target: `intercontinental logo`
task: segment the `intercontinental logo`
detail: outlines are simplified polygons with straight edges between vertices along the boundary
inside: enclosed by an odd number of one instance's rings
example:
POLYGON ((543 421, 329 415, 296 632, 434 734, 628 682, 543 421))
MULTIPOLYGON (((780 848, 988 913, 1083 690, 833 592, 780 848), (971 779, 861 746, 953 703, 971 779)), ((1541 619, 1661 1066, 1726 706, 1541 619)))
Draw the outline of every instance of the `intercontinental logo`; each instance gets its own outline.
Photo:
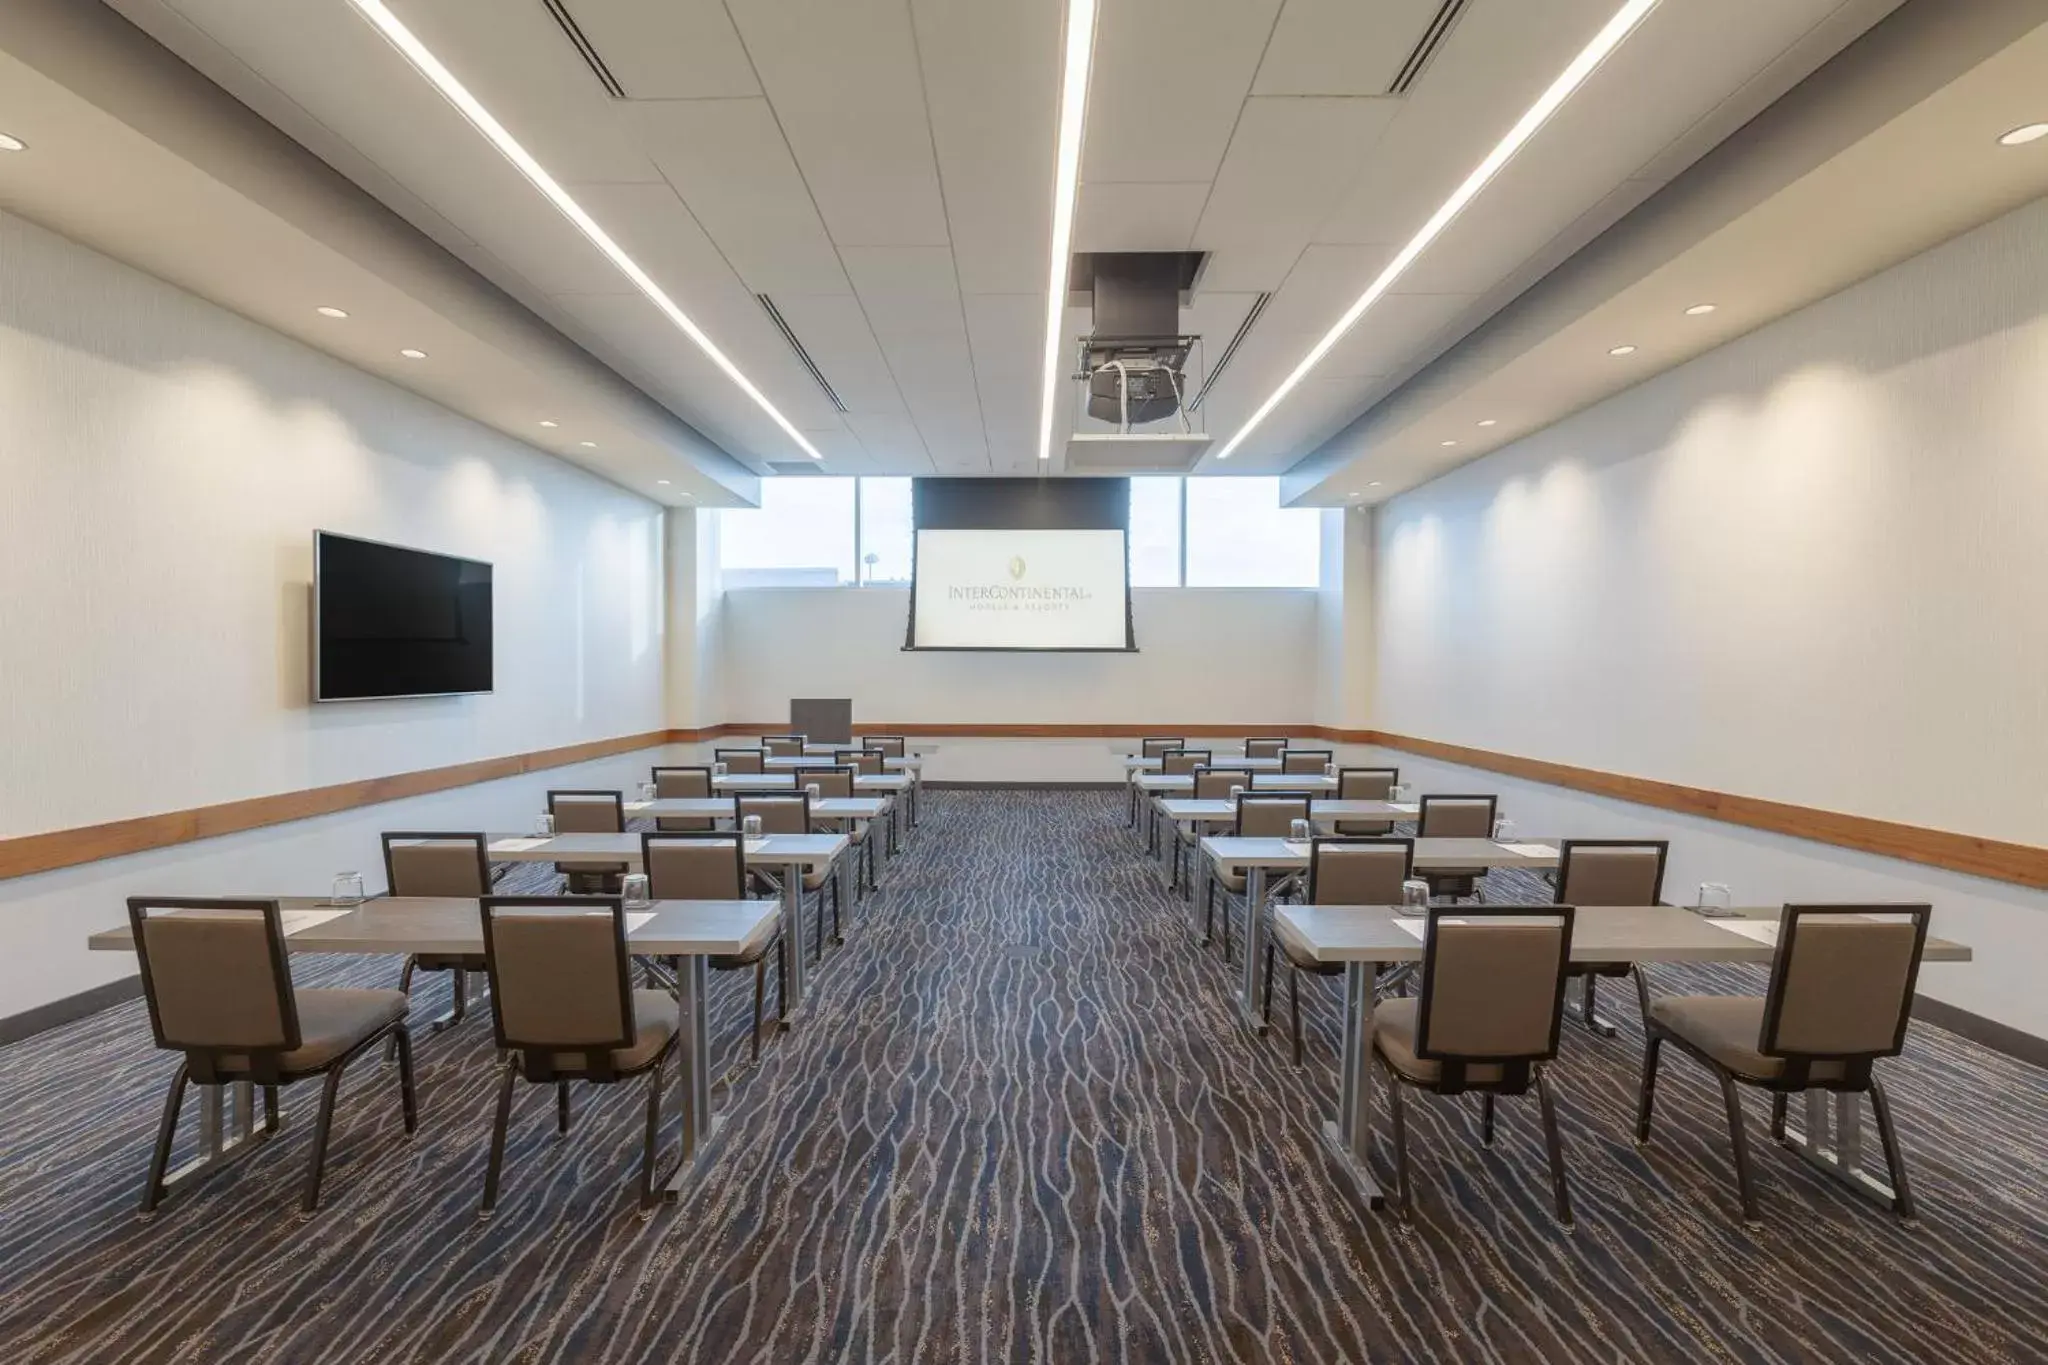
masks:
POLYGON ((1023 584, 1029 566, 1023 556, 1011 556, 1006 565, 1009 583, 998 581, 972 585, 949 586, 946 592, 949 600, 966 604, 971 611, 1021 612, 1064 611, 1071 604, 1090 601, 1094 594, 1089 588, 1068 586, 1027 586, 1023 584))
POLYGON ((1013 556, 1008 563, 1008 570, 1010 578, 1014 581, 1021 581, 1027 570, 1026 561, 1020 556, 1013 556))

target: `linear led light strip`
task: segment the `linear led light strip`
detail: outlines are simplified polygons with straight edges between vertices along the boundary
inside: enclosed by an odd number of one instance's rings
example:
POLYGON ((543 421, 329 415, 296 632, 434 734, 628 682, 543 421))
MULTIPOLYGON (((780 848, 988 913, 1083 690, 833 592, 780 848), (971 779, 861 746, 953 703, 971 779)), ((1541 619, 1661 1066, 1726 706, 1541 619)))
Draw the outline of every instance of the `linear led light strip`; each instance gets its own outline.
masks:
POLYGON ((348 0, 351 5, 395 47, 509 161, 681 331, 812 459, 823 460, 822 454, 708 336, 601 227, 393 13, 382 0, 348 0))
POLYGON ((1579 87, 1660 0, 1628 0, 1490 152, 1244 424, 1217 455, 1218 461, 1228 459, 1252 432, 1348 332, 1579 87))
POLYGON ((1061 95, 1057 133, 1050 269, 1046 324, 1044 381, 1038 459, 1049 461, 1057 401, 1061 386, 1064 321, 1074 214, 1098 0, 1069 0, 1066 17, 1061 95))

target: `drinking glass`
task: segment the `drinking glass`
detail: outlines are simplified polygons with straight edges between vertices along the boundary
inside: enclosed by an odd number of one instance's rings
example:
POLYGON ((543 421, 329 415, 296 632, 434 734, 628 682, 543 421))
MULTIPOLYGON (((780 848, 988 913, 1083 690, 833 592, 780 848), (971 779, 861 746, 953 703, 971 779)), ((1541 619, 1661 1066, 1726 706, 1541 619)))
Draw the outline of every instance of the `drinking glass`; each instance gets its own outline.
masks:
POLYGON ((632 873, 625 876, 622 886, 622 899, 627 906, 644 906, 651 903, 649 878, 643 873, 632 873))
POLYGON ((711 769, 714 780, 725 777, 728 771, 728 765, 722 761, 717 761, 712 764, 711 769))
POLYGON ((757 814, 750 814, 743 820, 743 829, 744 837, 748 840, 757 840, 763 837, 762 817, 757 814))
POLYGON ((1245 793, 1245 787, 1233 784, 1230 789, 1230 799, 1234 807, 1241 800, 1245 793))
POLYGON ((358 906, 365 900, 364 880, 361 873, 353 871, 345 871, 336 875, 333 881, 330 898, 331 903, 337 906, 358 906))
POLYGON ((1293 819, 1290 824, 1290 837, 1293 842, 1300 843, 1310 842, 1312 835, 1312 828, 1309 820, 1303 819, 1293 819))
POLYGON ((805 784, 805 789, 809 801, 814 804, 820 801, 822 793, 821 785, 815 782, 805 784))
POLYGON ((1697 906, 1706 916, 1726 915, 1732 910, 1732 893, 1727 883, 1707 882, 1699 885, 1697 906))
POLYGON ((543 811, 537 818, 535 825, 535 834, 542 838, 552 838, 556 833, 556 824, 553 812, 543 811))
POLYGON ((1493 837, 1496 842, 1510 842, 1514 837, 1516 832, 1514 822, 1505 816, 1501 816, 1496 819, 1493 832, 1493 837))
POLYGON ((649 781, 641 784, 640 789, 641 801, 646 802, 651 802, 655 800, 657 795, 657 788, 655 782, 649 781))
POLYGON ((1402 888, 1403 907, 1413 910, 1427 911, 1430 902, 1429 887, 1427 882, 1416 877, 1403 881, 1402 888))
POLYGON ((1339 772, 1338 764, 1330 763, 1325 765, 1324 776, 1333 781, 1338 778, 1339 772))
POLYGON ((1399 804, 1404 802, 1408 789, 1403 783, 1395 782, 1389 785, 1387 799, 1390 804, 1399 804))

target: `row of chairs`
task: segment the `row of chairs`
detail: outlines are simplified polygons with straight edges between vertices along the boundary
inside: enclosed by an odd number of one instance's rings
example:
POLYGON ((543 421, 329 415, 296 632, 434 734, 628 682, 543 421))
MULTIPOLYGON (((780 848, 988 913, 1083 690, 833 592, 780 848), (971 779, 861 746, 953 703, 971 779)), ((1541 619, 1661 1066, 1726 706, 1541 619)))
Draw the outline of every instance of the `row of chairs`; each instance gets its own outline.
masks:
MULTIPOLYGON (((647 1126, 640 1187, 643 1213, 654 1208, 663 1074, 673 1055, 681 1021, 672 991, 635 985, 635 979, 662 981, 656 966, 629 957, 624 903, 618 896, 492 896, 483 834, 397 833, 384 835, 386 868, 395 895, 475 899, 481 905, 483 953, 449 958, 445 969, 486 975, 496 1044, 504 1061, 480 1213, 487 1217, 495 1205, 516 1079, 556 1087, 558 1131, 569 1131, 571 1083, 611 1084, 647 1076, 647 1126)), ((405 1132, 416 1132, 417 1107, 407 987, 418 959, 410 960, 399 990, 296 987, 292 980, 280 906, 275 900, 136 897, 128 907, 156 1046, 183 1054, 165 1103, 139 1211, 151 1217, 165 1196, 167 1172, 186 1086, 248 1082, 263 1089, 265 1132, 278 1128, 278 1090, 305 1079, 324 1081, 301 1210, 316 1211, 336 1096, 347 1065, 384 1042, 397 1059, 405 1132)), ((742 900, 750 888, 742 835, 732 831, 645 832, 641 839, 655 899, 742 900)), ((788 936, 780 932, 747 954, 709 959, 712 970, 756 970, 751 1057, 759 1055, 766 963, 773 956, 781 986, 788 936)))
MULTIPOLYGON (((1912 1219, 1914 1206, 1886 1092, 1872 1064, 1902 1051, 1931 911, 1928 905, 1786 905, 1766 993, 1762 996, 1653 996, 1641 965, 1618 964, 1637 984, 1646 1033, 1634 1137, 1649 1142, 1661 1049, 1667 1041, 1708 1068, 1723 1089, 1742 1218, 1753 1225, 1759 1216, 1738 1087, 1760 1088, 1772 1095, 1772 1134, 1785 1138, 1789 1097, 1814 1090, 1869 1096, 1883 1146, 1897 1217, 1912 1219)), ((1562 842, 1555 905, 1428 908, 1418 994, 1380 1000, 1374 1007, 1374 1053, 1387 1077, 1396 1198, 1405 1214, 1409 1192, 1403 1086, 1445 1095, 1481 1094, 1481 1142, 1492 1143, 1494 1097, 1538 1093, 1558 1220, 1572 1223, 1563 1151, 1545 1069, 1557 1057, 1568 980, 1590 969, 1569 959, 1577 910, 1595 906, 1659 904, 1668 845, 1662 841, 1562 842)), ((1302 894, 1309 904, 1395 905, 1412 870, 1412 839, 1340 837, 1314 839, 1302 894)), ((1275 941, 1288 961, 1294 1061, 1302 1061, 1298 978, 1342 972, 1269 935, 1265 972, 1269 1009, 1275 941)))

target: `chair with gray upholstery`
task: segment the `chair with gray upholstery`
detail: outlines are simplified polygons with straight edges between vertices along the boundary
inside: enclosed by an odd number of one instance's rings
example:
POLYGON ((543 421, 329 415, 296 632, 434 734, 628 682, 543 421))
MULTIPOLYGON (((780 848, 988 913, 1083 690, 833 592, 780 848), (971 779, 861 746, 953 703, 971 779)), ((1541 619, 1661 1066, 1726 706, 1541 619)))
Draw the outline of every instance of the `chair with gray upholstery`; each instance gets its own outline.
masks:
MULTIPOLYGON (((714 795, 712 771, 708 766, 654 766, 650 772, 656 799, 708 799, 714 795)), ((657 817, 656 829, 663 832, 681 832, 710 830, 716 827, 715 817, 657 817)))
MULTIPOLYGON (((1413 840, 1392 838, 1318 837, 1312 841, 1306 887, 1306 904, 1387 906, 1402 905, 1402 884, 1411 875, 1413 840)), ((1263 998, 1265 1017, 1270 1018, 1275 945, 1285 954, 1289 966, 1292 1060, 1297 1067, 1303 1060, 1303 1050, 1298 979, 1303 973, 1319 977, 1343 977, 1345 963, 1320 961, 1276 933, 1266 939, 1263 998)))
MULTIPOLYGON (((1556 880, 1558 901, 1580 907, 1660 905, 1669 841, 1655 840, 1561 840, 1560 859, 1556 880)), ((1633 965, 1627 962, 1574 962, 1569 974, 1581 981, 1581 996, 1578 1008, 1567 1011, 1567 1017, 1604 1038, 1615 1037, 1615 1027, 1600 1017, 1597 1010, 1597 981, 1602 977, 1627 977, 1633 965)))
MULTIPOLYGON (((1232 833, 1238 837, 1288 839, 1294 821, 1309 819, 1312 799, 1308 793, 1272 790, 1246 791, 1238 800, 1232 833)), ((1204 946, 1210 941, 1218 889, 1240 897, 1247 892, 1249 878, 1245 872, 1226 873, 1211 865, 1204 898, 1204 946)), ((1227 905, 1223 917, 1223 953, 1226 963, 1231 957, 1232 913, 1227 905)), ((1277 885, 1269 884, 1270 894, 1278 894, 1285 885, 1284 881, 1277 885)), ((1262 907, 1251 907, 1252 912, 1265 913, 1262 907)))
MULTIPOLYGON (((478 899, 491 893, 492 881, 486 835, 479 833, 387 832, 380 834, 388 894, 394 897, 478 899)), ((399 990, 409 995, 415 972, 451 973, 451 1007, 447 1016, 430 1024, 430 1031, 438 1032, 460 1023, 467 1015, 470 974, 484 971, 482 954, 416 954, 408 957, 401 971, 399 990)))
POLYGON ((765 751, 759 748, 714 749, 714 762, 724 764, 729 775, 757 775, 764 772, 765 751))
MULTIPOLYGON (((1230 800, 1232 787, 1251 790, 1254 786, 1251 769, 1202 766, 1193 768, 1191 796, 1197 800, 1230 800)), ((1169 823, 1173 845, 1172 887, 1189 897, 1192 893, 1192 878, 1183 876, 1184 858, 1198 856, 1201 835, 1206 826, 1196 825, 1184 830, 1178 823, 1169 823)))
MULTIPOLYGON (((800 835, 814 832, 808 794, 801 789, 790 793, 752 793, 735 796, 735 823, 742 829, 748 815, 760 816, 763 835, 800 835)), ((813 962, 822 958, 824 950, 824 920, 827 897, 831 903, 834 944, 842 942, 838 880, 836 864, 803 875, 801 894, 816 894, 816 941, 813 962)), ((793 941, 790 951, 800 951, 800 928, 793 924, 784 928, 793 941)), ((780 889, 771 878, 757 871, 754 876, 762 886, 780 889)))
POLYGON ((1248 759, 1279 759, 1287 748, 1288 742, 1287 737, 1248 737, 1244 742, 1244 756, 1248 759))
MULTIPOLYGON (((590 833, 622 833, 626 829, 622 794, 614 790, 550 790, 547 794, 548 808, 553 816, 557 834, 590 833)), ((556 862, 556 871, 566 876, 570 894, 606 895, 619 893, 628 866, 619 862, 556 862)))
POLYGON ((301 1205, 307 1215, 318 1209, 323 1168, 340 1081, 347 1065, 388 1037, 395 1040, 404 1130, 409 1136, 417 1130, 417 1111, 405 993, 396 990, 295 988, 288 965, 281 908, 277 900, 132 897, 128 909, 153 1036, 159 1048, 184 1054, 166 1098, 139 1212, 149 1219, 168 1194, 166 1178, 186 1085, 252 1084, 263 1089, 265 1135, 278 1131, 278 1088, 315 1077, 324 1078, 301 1205))
MULTIPOLYGON (((1388 801, 1399 779, 1398 768, 1342 768, 1338 774, 1335 798, 1339 800, 1374 801, 1388 801)), ((1351 820, 1334 822, 1333 829, 1341 836, 1386 837, 1394 831, 1392 821, 1351 820)))
POLYGON ((1280 754, 1283 774, 1322 776, 1334 761, 1334 750, 1288 748, 1280 754))
MULTIPOLYGON (((1157 736, 1141 737, 1140 757, 1147 759, 1159 759, 1167 750, 1185 748, 1186 742, 1185 737, 1157 736)), ((1129 806, 1127 814, 1127 825, 1137 825, 1140 808, 1139 803, 1139 790, 1133 781, 1129 786, 1129 806)))
POLYGON ((887 759, 904 759, 907 755, 907 738, 902 735, 892 735, 872 734, 864 737, 862 748, 879 752, 887 759))
POLYGON ((1886 1158, 1893 1212, 1904 1221, 1916 1216, 1887 1094, 1873 1067, 1876 1060, 1899 1055, 1903 1046, 1931 913, 1927 904, 1784 905, 1768 987, 1765 996, 1651 996, 1643 968, 1636 973, 1647 1030, 1635 1137, 1639 1145, 1649 1142, 1660 1048, 1667 1040, 1712 1070, 1722 1089, 1743 1220, 1755 1225, 1758 1215, 1738 1085, 1750 1085, 1772 1094, 1772 1137, 1785 1141, 1788 1098, 1814 1090, 1869 1097, 1886 1158))
MULTIPOLYGON (((850 839, 857 890, 873 890, 878 884, 875 853, 876 841, 870 838, 872 821, 846 819, 842 820, 822 819, 814 813, 812 818, 822 832, 845 832, 850 839)), ((852 765, 839 765, 833 767, 804 769, 802 775, 805 786, 817 786, 819 799, 852 799, 856 794, 856 778, 860 771, 852 765)))
MULTIPOLYGON (((1491 795, 1425 795, 1420 798, 1416 838, 1463 838, 1490 839, 1494 828, 1498 797, 1491 795)), ((1469 896, 1484 900, 1477 887, 1488 869, 1480 866, 1467 867, 1440 867, 1420 874, 1429 884, 1432 897, 1450 896, 1453 900, 1469 896)))
POLYGON ((497 1045, 506 1055, 501 1075, 479 1218, 489 1218, 495 1208, 517 1081, 555 1087, 558 1134, 567 1135, 571 1124, 570 1086, 576 1082, 607 1085, 647 1076, 640 1200, 641 1216, 651 1215, 659 1200, 656 1165, 664 1070, 676 1046, 680 1017, 677 1001, 664 990, 633 989, 624 904, 618 897, 486 897, 480 905, 497 1045))
POLYGON ((1405 1219, 1411 1204, 1403 1091, 1410 1087, 1442 1095, 1481 1094, 1481 1141, 1492 1145, 1495 1097, 1537 1091, 1548 1155, 1557 1220, 1568 1228, 1573 1220, 1555 1105, 1545 1068, 1557 1052, 1574 915, 1572 906, 1491 907, 1479 915, 1449 907, 1431 907, 1427 917, 1419 996, 1381 1001, 1373 1010, 1373 1048, 1387 1075, 1396 1196, 1405 1219))
MULTIPOLYGON (((749 898, 742 834, 735 832, 699 832, 672 833, 650 832, 642 833, 643 867, 649 879, 649 894, 655 900, 735 901, 749 898)), ((766 971, 770 954, 774 955, 778 992, 778 1020, 784 1014, 787 959, 783 936, 779 927, 774 935, 746 953, 708 957, 708 966, 718 972, 754 969, 754 997, 749 1060, 758 1062, 764 1004, 766 971)))
POLYGON ((765 755, 770 758, 795 758, 804 756, 806 736, 799 734, 763 735, 761 747, 765 755))
POLYGON ((841 749, 833 752, 833 765, 843 767, 850 767, 860 776, 880 776, 886 773, 886 754, 880 749, 841 749))

